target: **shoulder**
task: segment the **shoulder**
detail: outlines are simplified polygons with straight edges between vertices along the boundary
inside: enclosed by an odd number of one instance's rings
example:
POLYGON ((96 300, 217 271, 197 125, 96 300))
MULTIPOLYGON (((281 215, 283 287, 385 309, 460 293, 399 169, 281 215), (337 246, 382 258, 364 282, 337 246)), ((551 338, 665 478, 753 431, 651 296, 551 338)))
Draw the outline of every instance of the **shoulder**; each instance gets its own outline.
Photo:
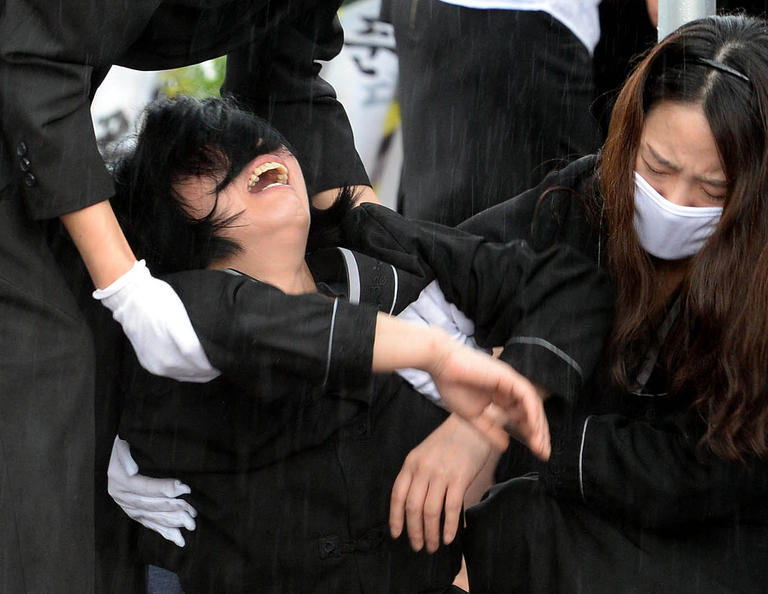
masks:
POLYGON ((531 240, 534 246, 540 249, 558 243, 568 244, 583 252, 591 253, 597 242, 599 234, 599 222, 602 200, 599 193, 598 178, 599 155, 590 155, 573 162, 563 169, 553 174, 547 184, 543 184, 537 197, 531 225, 531 240))
POLYGON ((588 226, 585 205, 592 206, 596 199, 598 155, 590 155, 572 162, 560 169, 552 171, 536 186, 475 216, 464 223, 460 227, 494 241, 505 242, 516 239, 523 239, 540 248, 555 241, 559 229, 572 224, 585 232, 588 226))
POLYGON ((344 297, 353 304, 364 303, 376 306, 379 311, 390 314, 397 314, 418 297, 420 292, 428 281, 424 276, 408 272, 380 259, 342 247, 337 247, 318 250, 308 254, 306 259, 312 273, 317 282, 321 283, 333 293, 344 297))
POLYGON ((562 185, 576 189, 583 189, 592 184, 597 180, 600 157, 599 154, 592 154, 580 158, 571 162, 563 168, 555 172, 556 180, 558 177, 562 185))

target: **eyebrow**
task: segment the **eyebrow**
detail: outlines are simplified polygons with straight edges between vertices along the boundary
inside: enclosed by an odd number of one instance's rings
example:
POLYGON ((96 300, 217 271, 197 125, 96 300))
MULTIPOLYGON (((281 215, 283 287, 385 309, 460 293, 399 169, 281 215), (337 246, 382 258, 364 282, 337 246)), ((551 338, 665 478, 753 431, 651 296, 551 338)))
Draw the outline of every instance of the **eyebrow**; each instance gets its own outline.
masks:
MULTIPOLYGON (((646 140, 645 146, 656 161, 661 165, 677 172, 679 168, 656 152, 646 140)), ((728 184, 726 180, 714 179, 695 176, 693 179, 699 182, 718 188, 727 188, 728 184)))

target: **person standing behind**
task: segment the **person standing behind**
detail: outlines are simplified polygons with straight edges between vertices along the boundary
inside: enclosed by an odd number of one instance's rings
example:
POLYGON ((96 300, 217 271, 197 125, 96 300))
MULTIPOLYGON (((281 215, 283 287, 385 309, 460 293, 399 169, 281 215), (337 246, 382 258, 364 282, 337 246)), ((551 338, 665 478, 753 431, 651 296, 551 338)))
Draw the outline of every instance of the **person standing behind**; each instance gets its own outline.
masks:
MULTIPOLYGON (((83 0, 52 3, 44 0, 3 0, 0 4, 0 552, 0 592, 93 592, 97 548, 94 544, 94 464, 106 500, 105 470, 116 425, 110 426, 116 403, 108 399, 117 332, 109 332, 107 315, 90 297, 92 285, 80 282, 83 262, 97 291, 94 296, 116 313, 145 368, 178 379, 209 379, 224 371, 206 358, 181 301, 168 285, 153 278, 143 263, 138 263, 108 204, 114 188, 96 147, 89 108, 93 95, 112 64, 152 70, 178 67, 229 54, 225 90, 284 130, 304 166, 312 194, 319 203, 342 185, 366 186, 369 182, 353 146, 348 120, 331 87, 318 77, 319 61, 331 59, 341 49, 342 33, 335 14, 341 1, 283 3, 278 7, 262 0, 143 0, 129 3, 83 0), (96 346, 86 319, 99 329, 96 346), (61 220, 72 241, 61 232, 61 220)), ((315 351, 325 353, 332 322, 332 304, 302 301, 324 323, 315 351)), ((329 363, 313 362, 332 379, 345 364, 340 358, 329 363)), ((285 331, 298 333, 292 344, 308 344, 301 325, 289 322, 285 331)), ((125 585, 114 578, 104 589, 113 593, 125 585)), ((279 311, 291 317, 301 307, 285 306, 279 311)), ((355 313, 340 310, 335 317, 337 327, 342 318, 355 313)), ((109 524, 100 518, 98 497, 96 526, 109 524)), ((115 538, 101 534, 105 547, 115 538)), ((362 191, 375 199, 367 186, 362 191)))
POLYGON ((394 25, 399 63, 399 98, 402 118, 404 159, 399 192, 399 211, 407 217, 454 225, 534 185, 565 158, 593 153, 599 145, 597 125, 589 110, 594 97, 592 54, 600 34, 596 0, 383 0, 382 19, 394 25))

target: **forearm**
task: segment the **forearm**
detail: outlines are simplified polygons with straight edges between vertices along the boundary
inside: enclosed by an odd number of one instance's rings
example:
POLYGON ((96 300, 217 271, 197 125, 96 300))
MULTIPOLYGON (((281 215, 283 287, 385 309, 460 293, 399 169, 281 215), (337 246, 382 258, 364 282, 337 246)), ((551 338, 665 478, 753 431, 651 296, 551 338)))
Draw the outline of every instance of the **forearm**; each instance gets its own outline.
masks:
POLYGON ((448 228, 405 220, 387 209, 365 206, 353 210, 344 220, 345 240, 350 246, 375 256, 403 270, 437 277, 446 298, 475 323, 475 340, 482 346, 508 345, 503 358, 531 380, 567 397, 572 396, 596 364, 611 317, 612 295, 605 276, 589 258, 566 245, 536 251, 525 241, 513 241, 506 244, 492 244, 479 237, 448 228))
POLYGON ((265 377, 275 368, 331 388, 355 388, 366 385, 370 379, 376 317, 376 308, 368 304, 354 305, 342 299, 332 300, 319 294, 287 295, 275 287, 244 276, 234 276, 221 271, 198 270, 175 273, 165 277, 185 304, 193 325, 212 364, 229 379, 243 386, 254 385, 254 378, 265 377))
POLYGON ((390 373, 403 368, 413 368, 428 371, 433 367, 449 338, 445 333, 435 328, 413 324, 385 314, 379 313, 376 320, 376 331, 373 349, 372 372, 377 373, 390 373))
POLYGON ((64 215, 60 217, 77 248, 87 268, 96 288, 105 288, 131 268, 135 261, 135 257, 120 227, 108 201, 104 201, 64 215))
POLYGON ((753 460, 742 463, 725 461, 697 448, 697 440, 671 419, 664 423, 652 424, 616 415, 595 415, 584 418, 577 417, 567 422, 562 431, 554 431, 555 442, 562 444, 555 451, 542 477, 549 490, 559 497, 581 500, 588 505, 612 512, 640 526, 655 528, 737 515, 744 518, 765 517, 764 502, 768 489, 768 469, 763 461, 753 460))

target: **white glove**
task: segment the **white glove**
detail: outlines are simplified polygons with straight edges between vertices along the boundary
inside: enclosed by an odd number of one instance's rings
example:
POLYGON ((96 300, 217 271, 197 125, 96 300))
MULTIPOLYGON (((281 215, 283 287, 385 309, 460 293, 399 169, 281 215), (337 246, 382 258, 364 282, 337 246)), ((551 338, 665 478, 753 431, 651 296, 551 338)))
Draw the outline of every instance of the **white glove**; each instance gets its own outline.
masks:
MULTIPOLYGON (((430 326, 438 327, 446 331, 452 339, 456 340, 472 348, 489 352, 489 350, 478 347, 473 338, 474 332, 474 322, 468 318, 454 305, 447 301, 437 281, 433 281, 424 288, 417 299, 401 312, 397 317, 410 322, 430 326)), ((430 375, 423 370, 409 368, 397 370, 397 373, 412 385, 418 392, 432 400, 438 405, 443 406, 441 397, 430 375)))
POLYGON ((192 492, 188 486, 175 479, 162 479, 147 477, 138 474, 138 466, 131 456, 129 443, 116 436, 113 445, 107 474, 109 494, 128 516, 180 547, 186 545, 180 529, 185 528, 190 531, 195 530, 197 511, 187 502, 178 496, 192 492))
POLYGON ((93 297, 99 300, 113 312, 113 318, 121 324, 124 332, 130 341, 142 366, 151 373, 182 381, 206 383, 221 374, 210 363, 195 332, 182 302, 168 283, 152 277, 143 260, 136 262, 131 269, 105 289, 98 289, 93 292, 93 297))

